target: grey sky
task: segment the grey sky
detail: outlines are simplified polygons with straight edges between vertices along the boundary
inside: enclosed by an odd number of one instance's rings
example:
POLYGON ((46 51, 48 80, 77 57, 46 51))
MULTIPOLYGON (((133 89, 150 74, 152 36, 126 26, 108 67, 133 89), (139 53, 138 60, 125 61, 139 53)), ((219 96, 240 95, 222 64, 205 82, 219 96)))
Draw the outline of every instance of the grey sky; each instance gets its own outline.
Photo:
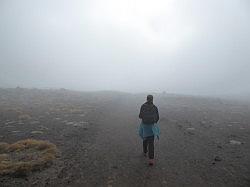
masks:
POLYGON ((211 0, 207 1, 193 0, 186 1, 176 0, 91 0, 87 1, 79 0, 0 0, 0 87, 46 87, 65 88, 81 90, 117 90, 133 92, 144 91, 163 91, 187 94, 219 94, 250 93, 250 4, 248 0, 211 0))

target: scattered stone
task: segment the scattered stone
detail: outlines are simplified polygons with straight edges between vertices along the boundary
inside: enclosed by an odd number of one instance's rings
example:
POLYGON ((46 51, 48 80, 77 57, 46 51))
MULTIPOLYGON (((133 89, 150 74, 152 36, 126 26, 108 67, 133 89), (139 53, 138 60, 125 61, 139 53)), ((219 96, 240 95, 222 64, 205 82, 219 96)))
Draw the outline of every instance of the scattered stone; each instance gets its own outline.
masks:
POLYGON ((187 130, 191 130, 192 131, 196 129, 192 127, 191 128, 187 128, 187 130))
POLYGON ((161 181, 163 182, 161 183, 166 185, 167 183, 167 181, 163 180, 165 181, 161 181))
POLYGON ((112 166, 113 169, 118 169, 118 166, 112 166))
POLYGON ((176 126, 180 129, 184 128, 183 127, 183 126, 179 124, 176 126))
POLYGON ((233 145, 241 145, 242 143, 242 142, 235 140, 230 140, 229 143, 233 145))
POLYGON ((90 123, 88 122, 83 121, 79 123, 82 124, 88 125, 90 123))
POLYGON ((218 145, 217 144, 217 148, 223 149, 222 148, 222 146, 218 145))
POLYGON ((177 124, 179 122, 176 120, 172 119, 168 120, 171 121, 173 123, 177 124))
POLYGON ((196 134, 192 131, 191 131, 186 132, 190 135, 194 135, 196 134))
POLYGON ((22 131, 15 130, 17 131, 12 131, 12 133, 20 133, 22 131))
POLYGON ((114 181, 111 177, 109 177, 107 183, 108 183, 108 187, 112 187, 112 185, 114 181))
POLYGON ((37 180, 33 182, 32 185, 38 185, 39 181, 37 180))
POLYGON ((232 138, 237 138, 237 135, 233 134, 231 134, 227 137, 232 138))
POLYGON ((78 109, 77 108, 73 109, 70 109, 69 112, 73 114, 78 114, 83 112, 82 109, 78 109))
POLYGON ((31 131, 31 134, 43 134, 43 132, 41 131, 31 131))
POLYGON ((15 126, 10 125, 7 125, 6 128, 13 128, 15 126))
POLYGON ((79 124, 75 123, 77 124, 73 124, 73 127, 82 127, 84 125, 79 124))
POLYGON ((228 122, 231 124, 240 124, 240 122, 228 122))
POLYGON ((200 123, 201 125, 205 125, 206 123, 206 121, 201 121, 200 123))
POLYGON ((41 123, 38 121, 31 121, 30 124, 33 125, 41 123))
POLYGON ((42 125, 38 127, 42 130, 48 130, 48 128, 44 126, 43 127, 42 125))
POLYGON ((220 122, 214 121, 212 121, 213 124, 218 125, 219 123, 220 122))
POLYGON ((31 116, 27 114, 23 114, 18 116, 19 120, 30 120, 31 118, 31 116))
POLYGON ((10 122, 6 122, 5 125, 15 124, 14 123, 16 122, 14 121, 8 121, 10 122))
MULTIPOLYGON (((77 123, 73 124, 74 127, 86 127, 87 124, 88 126, 88 122, 79 122, 81 123, 77 123)), ((86 128, 84 128, 84 129, 85 129, 86 128)))
POLYGON ((214 159, 214 161, 222 161, 222 158, 218 156, 217 155, 214 159))
POLYGON ((24 124, 21 120, 20 122, 19 120, 18 125, 23 125, 24 124))

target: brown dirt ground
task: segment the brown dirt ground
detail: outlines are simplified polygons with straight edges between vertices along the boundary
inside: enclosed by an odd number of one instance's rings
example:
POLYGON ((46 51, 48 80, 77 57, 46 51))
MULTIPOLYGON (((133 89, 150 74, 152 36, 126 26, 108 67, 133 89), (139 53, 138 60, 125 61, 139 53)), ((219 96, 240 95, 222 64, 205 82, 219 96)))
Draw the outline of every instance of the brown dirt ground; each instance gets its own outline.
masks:
POLYGON ((14 143, 19 140, 30 138, 42 140, 47 140, 56 145, 60 152, 60 156, 55 160, 51 166, 39 171, 29 173, 26 177, 0 176, 0 186, 115 186, 233 186, 250 186, 250 104, 218 99, 160 94, 155 94, 155 104, 159 107, 161 135, 160 140, 155 142, 156 164, 152 167, 147 166, 147 159, 142 156, 142 143, 137 134, 139 123, 138 114, 140 106, 144 101, 146 94, 131 94, 115 92, 76 92, 65 90, 45 90, 16 88, 18 89, 0 89, 0 142, 14 143))

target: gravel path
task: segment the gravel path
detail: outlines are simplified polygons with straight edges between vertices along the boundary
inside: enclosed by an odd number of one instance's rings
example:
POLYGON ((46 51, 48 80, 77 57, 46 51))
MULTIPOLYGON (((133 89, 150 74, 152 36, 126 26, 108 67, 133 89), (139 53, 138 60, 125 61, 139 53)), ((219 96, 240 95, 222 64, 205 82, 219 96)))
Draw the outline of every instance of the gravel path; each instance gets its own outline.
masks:
MULTIPOLYGON (((140 122, 138 118, 139 107, 145 99, 140 95, 118 94, 103 95, 99 93, 92 97, 85 97, 83 93, 66 97, 64 91, 61 96, 57 92, 53 98, 53 93, 49 93, 50 102, 34 108, 34 104, 41 96, 33 96, 34 101, 26 99, 29 103, 23 106, 22 110, 29 114, 33 119, 21 123, 14 120, 14 114, 10 114, 8 110, 4 110, 8 105, 0 100, 1 110, 1 141, 12 142, 22 139, 28 138, 45 139, 57 145, 61 154, 52 166, 42 171, 31 173, 26 178, 15 178, 7 176, 0 177, 0 186, 126 186, 204 186, 250 186, 250 106, 219 102, 213 99, 173 97, 159 96, 155 103, 159 106, 161 135, 160 141, 155 141, 156 164, 152 168, 147 165, 147 160, 142 154, 142 141, 137 134, 138 127, 140 122), (42 134, 32 134, 28 132, 41 130, 42 134), (69 115, 68 111, 72 111, 71 107, 75 110, 69 115), (29 109, 32 104, 33 108, 29 109)), ((12 105, 20 105, 14 99, 12 105)), ((12 100, 8 97, 7 101, 12 100)))

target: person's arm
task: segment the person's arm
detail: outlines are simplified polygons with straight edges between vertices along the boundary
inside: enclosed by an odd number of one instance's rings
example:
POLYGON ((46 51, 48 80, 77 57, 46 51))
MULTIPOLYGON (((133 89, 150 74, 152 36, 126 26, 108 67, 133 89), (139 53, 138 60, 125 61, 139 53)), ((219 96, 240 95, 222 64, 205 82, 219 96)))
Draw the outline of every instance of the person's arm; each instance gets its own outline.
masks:
POLYGON ((140 119, 142 119, 142 107, 141 105, 139 116, 140 119))
POLYGON ((157 106, 156 108, 155 106, 156 110, 156 124, 159 120, 159 114, 157 106))

